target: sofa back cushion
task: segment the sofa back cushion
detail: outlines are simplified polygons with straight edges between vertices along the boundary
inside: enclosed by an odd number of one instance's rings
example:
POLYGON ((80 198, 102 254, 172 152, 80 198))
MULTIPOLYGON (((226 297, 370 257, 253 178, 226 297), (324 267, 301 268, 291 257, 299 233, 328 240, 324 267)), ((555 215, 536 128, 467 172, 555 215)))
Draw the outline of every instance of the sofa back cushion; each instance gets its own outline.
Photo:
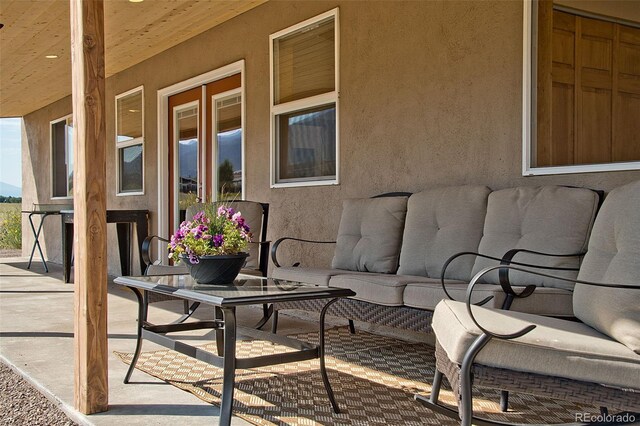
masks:
MULTIPOLYGON (((590 233, 599 203, 599 197, 596 192, 585 188, 574 188, 555 186, 519 187, 495 191, 489 195, 487 211, 484 227, 484 233, 479 246, 479 253, 501 258, 509 249, 526 249, 545 253, 562 254, 585 253, 590 233)), ((511 271, 509 275, 511 283, 515 285, 531 285, 573 289, 573 283, 511 271)), ((579 267, 579 259, 575 257, 545 257, 521 253, 514 257, 513 261, 556 267, 579 267)), ((495 266, 496 262, 478 257, 474 263, 473 274, 488 266, 495 266)), ((499 283, 497 271, 484 276, 484 281, 495 284, 499 283)), ((554 271, 558 275, 574 279, 577 275, 576 271, 554 271)))
POLYGON ((381 197, 366 199, 348 199, 343 202, 343 208, 332 265, 333 268, 364 272, 395 273, 397 269, 407 206, 407 197, 381 197))
MULTIPOLYGON (((464 251, 477 251, 482 234, 490 188, 484 186, 453 186, 433 189, 414 194, 409 198, 398 273, 404 275, 415 275, 439 278, 444 263, 451 255, 464 251)), ((469 280, 474 261, 473 256, 464 256, 453 262, 447 270, 447 278, 457 280, 469 280)))
MULTIPOLYGON (((583 261, 578 278, 586 281, 619 284, 634 284, 640 288, 640 180, 614 190, 608 195, 596 219, 586 255, 583 261)), ((640 355, 640 290, 607 288, 576 284, 573 299, 574 315, 585 323, 619 341, 640 355)))

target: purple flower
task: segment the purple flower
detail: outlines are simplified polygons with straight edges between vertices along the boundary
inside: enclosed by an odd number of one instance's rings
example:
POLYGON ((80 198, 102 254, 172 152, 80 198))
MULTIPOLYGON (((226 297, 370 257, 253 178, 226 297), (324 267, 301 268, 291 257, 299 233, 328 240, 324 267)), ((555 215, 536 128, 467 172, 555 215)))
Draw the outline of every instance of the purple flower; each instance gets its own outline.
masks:
POLYGON ((224 241, 224 235, 220 234, 216 234, 218 235, 213 236, 213 246, 215 247, 219 247, 223 245, 224 241))
POLYGON ((197 213, 193 216, 193 221, 202 221, 205 217, 205 212, 203 211, 201 211, 197 213))

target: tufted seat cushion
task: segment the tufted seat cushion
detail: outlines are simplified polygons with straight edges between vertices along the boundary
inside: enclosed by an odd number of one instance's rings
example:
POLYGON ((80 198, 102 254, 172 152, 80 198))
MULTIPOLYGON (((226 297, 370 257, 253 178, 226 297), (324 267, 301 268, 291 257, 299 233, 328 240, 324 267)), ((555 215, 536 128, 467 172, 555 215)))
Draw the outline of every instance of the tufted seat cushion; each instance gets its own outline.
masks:
POLYGON ((334 275, 355 274, 368 274, 355 271, 348 271, 340 269, 322 268, 292 267, 279 267, 273 269, 271 276, 272 278, 290 281, 299 282, 322 286, 329 286, 329 281, 334 275))
MULTIPOLYGON (((479 247, 479 252, 490 256, 501 257, 510 249, 518 248, 553 254, 572 254, 585 252, 592 225, 598 208, 599 198, 597 193, 589 189, 554 186, 510 188, 492 192, 489 196, 483 235, 479 247)), ((515 256, 513 261, 556 267, 579 267, 579 259, 572 257, 551 258, 522 253, 515 256)), ((573 283, 542 277, 535 277, 512 271, 510 275, 511 284, 522 286, 533 284, 537 286, 545 286, 572 289, 573 283)), ((473 269, 473 275, 485 267, 496 265, 494 261, 477 257, 473 269)), ((483 276, 484 282, 495 284, 499 283, 497 271, 483 276)), ((555 274, 569 278, 576 278, 577 272, 570 271, 554 271, 555 274)))
MULTIPOLYGON (((443 264, 452 255, 462 251, 477 251, 483 228, 490 189, 485 186, 453 186, 433 189, 414 194, 409 198, 398 273, 403 274, 439 278, 443 264)), ((467 255, 452 263, 447 272, 447 278, 458 280, 469 280, 474 258, 467 255)))
POLYGON ((336 246, 332 263, 332 268, 364 272, 395 273, 397 269, 407 206, 407 197, 382 197, 366 199, 350 199, 344 201, 342 214, 336 242, 336 246))
POLYGON ((352 298, 376 304, 390 306, 403 306, 403 295, 406 284, 417 279, 415 277, 385 274, 376 274, 368 273, 366 274, 359 274, 337 275, 330 278, 329 285, 332 287, 347 288, 352 290, 357 294, 352 298))
MULTIPOLYGON (((640 288, 640 180, 611 191, 604 203, 596 220, 587 252, 580 270, 578 278, 586 281, 619 284, 634 284, 640 288)), ((575 316, 587 324, 621 342, 640 355, 640 290, 605 288, 576 284, 573 299, 575 316)))

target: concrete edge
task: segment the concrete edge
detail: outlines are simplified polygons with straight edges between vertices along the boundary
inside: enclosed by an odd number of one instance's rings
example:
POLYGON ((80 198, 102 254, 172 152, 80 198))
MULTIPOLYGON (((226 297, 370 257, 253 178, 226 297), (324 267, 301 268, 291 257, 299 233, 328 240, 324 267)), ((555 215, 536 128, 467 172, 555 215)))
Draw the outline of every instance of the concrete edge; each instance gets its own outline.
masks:
POLYGON ((21 376, 26 381, 43 395, 47 399, 51 402, 73 421, 82 426, 95 426, 86 416, 58 397, 31 376, 25 371, 21 369, 2 354, 0 354, 0 361, 6 365, 17 374, 21 376))

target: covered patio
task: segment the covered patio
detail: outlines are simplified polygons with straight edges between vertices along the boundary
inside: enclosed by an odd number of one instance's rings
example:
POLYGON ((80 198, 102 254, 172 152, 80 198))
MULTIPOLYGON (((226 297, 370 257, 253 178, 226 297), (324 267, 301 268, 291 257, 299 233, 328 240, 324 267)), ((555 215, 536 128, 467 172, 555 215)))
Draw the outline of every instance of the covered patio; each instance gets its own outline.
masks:
MULTIPOLYGON (((360 287, 352 295, 361 302, 391 281, 396 300, 382 300, 392 308, 418 309, 429 323, 435 306, 417 307, 403 289, 437 284, 433 271, 414 273, 400 254, 401 245, 434 223, 440 232, 440 221, 417 220, 414 231, 403 229, 410 196, 441 191, 476 191, 461 205, 437 209, 426 201, 425 215, 454 217, 476 201, 478 213, 472 220, 476 249, 487 230, 490 197, 505 197, 522 211, 538 194, 578 187, 589 195, 585 214, 585 223, 570 254, 582 258, 593 222, 606 192, 640 179, 640 9, 637 1, 583 2, 579 0, 487 2, 443 1, 136 1, 58 0, 47 2, 13 0, 0 5, 0 117, 23 116, 23 211, 54 211, 75 222, 70 228, 47 218, 39 242, 51 272, 44 271, 37 255, 30 270, 25 264, 36 240, 27 221, 23 221, 23 258, 0 259, 0 348, 3 361, 25 376, 79 424, 209 424, 219 417, 219 387, 211 372, 146 342, 131 384, 122 384, 135 342, 137 311, 134 297, 112 282, 117 275, 143 275, 147 265, 140 249, 144 235, 172 235, 192 205, 231 199, 257 201, 269 207, 268 241, 287 236, 336 242, 345 222, 368 217, 358 212, 348 216, 349 200, 366 205, 392 200, 396 212, 374 223, 377 232, 399 217, 388 268, 347 262, 360 255, 355 246, 339 249, 283 247, 278 255, 290 262, 280 267, 274 256, 265 276, 290 268, 290 281, 322 286, 332 282, 365 281, 357 274, 379 273, 382 287, 360 287), (130 225, 107 226, 109 211, 141 216, 135 236, 130 225), (68 285, 59 264, 70 264, 72 234, 74 250, 73 280, 68 285), (418 284, 404 275, 420 275, 418 284), (357 276, 337 276, 345 270, 357 276)), ((415 333, 360 322, 350 331, 344 318, 330 318, 328 356, 340 403, 348 406, 345 417, 324 409, 313 362, 241 379, 232 424, 451 423, 456 422, 419 404, 411 395, 429 395, 436 368, 431 325, 415 333)), ((508 414, 500 412, 500 389, 476 393, 476 410, 496 420, 539 423, 571 421, 576 413, 600 409, 513 393, 508 414)), ((277 334, 322 342, 314 313, 283 313, 277 334)), ((170 323, 183 307, 175 301, 152 306, 150 316, 170 323)), ((262 308, 238 307, 239 322, 250 327, 261 318, 262 308)), ((212 342, 211 333, 185 332, 179 337, 198 347, 212 342)), ((194 317, 224 328, 225 324, 209 310, 199 309, 194 317)), ((151 245, 152 260, 166 264, 166 244, 151 245)), ((453 407, 456 397, 445 385, 439 398, 453 407)), ((449 254, 446 247, 435 254, 438 271, 449 254)), ((526 241, 518 218, 514 219, 518 243, 526 241)), ((246 339, 247 351, 273 350, 269 343, 255 348, 246 339)), ((420 245, 413 260, 434 254, 420 245)), ((470 282, 472 269, 470 264, 462 283, 470 282)), ((557 215, 570 222, 570 214, 557 215)))

